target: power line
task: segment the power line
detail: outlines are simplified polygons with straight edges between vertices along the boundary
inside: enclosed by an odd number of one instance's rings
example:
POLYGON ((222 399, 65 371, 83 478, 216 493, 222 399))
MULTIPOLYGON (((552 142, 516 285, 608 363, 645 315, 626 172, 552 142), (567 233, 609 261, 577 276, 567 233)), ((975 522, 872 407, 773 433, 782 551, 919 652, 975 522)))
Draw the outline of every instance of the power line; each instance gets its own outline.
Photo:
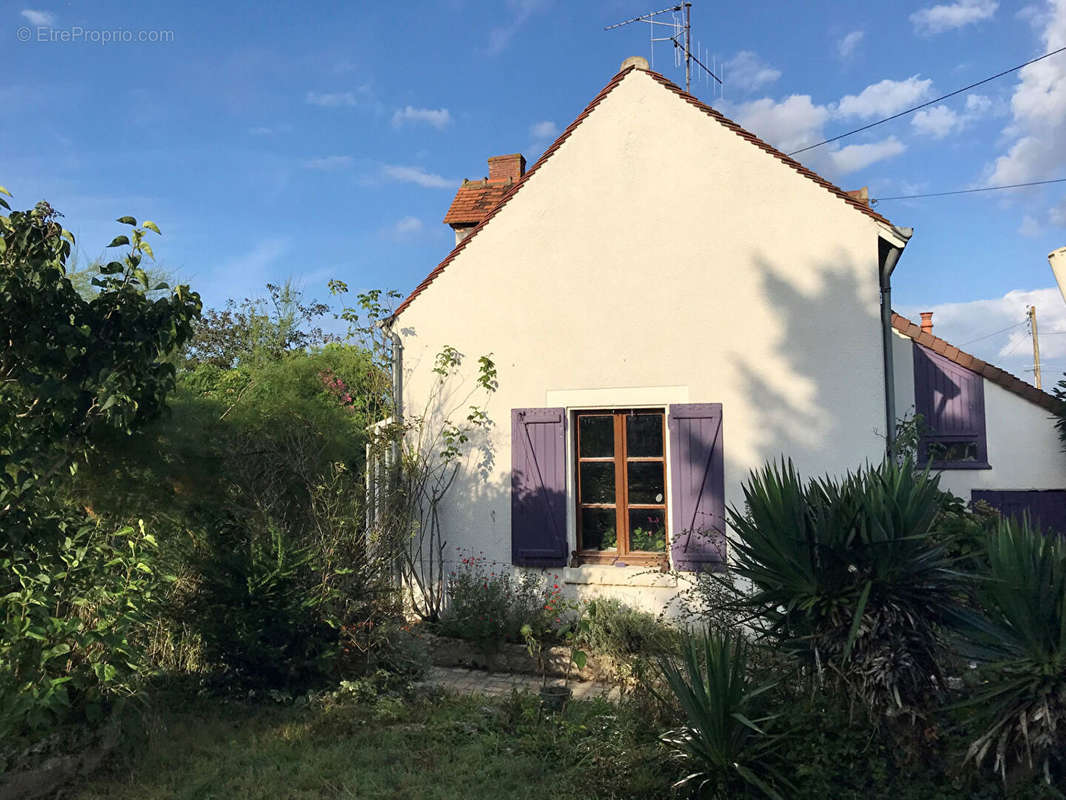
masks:
POLYGON ((1066 178, 1051 179, 1006 185, 982 187, 971 189, 897 196, 881 197, 871 200, 871 204, 892 200, 915 199, 967 194, 1007 189, 1011 189, 1054 184, 1066 182, 1066 178))
POLYGON ((929 101, 868 124, 861 127, 789 153, 790 157, 872 128, 919 110, 975 88, 1021 69, 1029 65, 1066 51, 1066 46, 1005 70, 982 80, 951 92, 929 101))
POLYGON ((959 347, 965 346, 976 342, 981 341, 1006 332, 1023 325, 1027 324, 1028 319, 1022 321, 1003 329, 961 343, 959 347))

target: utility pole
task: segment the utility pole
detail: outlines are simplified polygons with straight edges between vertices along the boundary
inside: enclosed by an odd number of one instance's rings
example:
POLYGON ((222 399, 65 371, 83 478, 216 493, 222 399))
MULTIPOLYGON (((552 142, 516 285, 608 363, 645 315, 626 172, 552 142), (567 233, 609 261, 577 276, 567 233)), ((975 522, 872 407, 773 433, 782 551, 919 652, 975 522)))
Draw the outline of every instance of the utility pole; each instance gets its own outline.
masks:
POLYGON ((1040 360, 1036 309, 1035 305, 1030 305, 1028 314, 1033 342, 1033 353, 1035 384, 1036 388, 1041 389, 1042 385, 1040 360))

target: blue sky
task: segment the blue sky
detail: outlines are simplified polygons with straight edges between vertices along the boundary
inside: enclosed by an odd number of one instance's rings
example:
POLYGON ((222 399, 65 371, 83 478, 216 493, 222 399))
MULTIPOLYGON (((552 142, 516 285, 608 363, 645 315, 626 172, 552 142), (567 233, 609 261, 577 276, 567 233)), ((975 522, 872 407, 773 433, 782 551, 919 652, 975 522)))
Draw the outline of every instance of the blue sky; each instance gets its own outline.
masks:
MULTIPOLYGON (((328 278, 341 278, 353 286, 410 289, 449 251, 453 234, 440 221, 461 178, 484 176, 487 156, 521 150, 531 163, 613 75, 626 55, 649 55, 648 32, 642 24, 604 33, 603 25, 665 5, 643 0, 382 3, 137 3, 30 0, 0 4, 6 73, 0 89, 0 180, 24 207, 44 197, 66 214, 83 258, 94 258, 115 232, 114 218, 126 214, 157 221, 165 233, 155 250, 160 262, 197 288, 210 306, 257 292, 266 281, 295 277, 321 298, 328 278), (100 41, 116 34, 143 41, 100 41)), ((693 92, 783 149, 794 149, 960 87, 1066 43, 1066 0, 1038 0, 1031 4, 973 0, 884 4, 765 0, 726 4, 694 0, 694 39, 725 68, 724 97, 698 82, 693 92)), ((909 313, 933 308, 940 333, 961 343, 1020 321, 1027 301, 1038 304, 1047 359, 1066 367, 1065 305, 1053 287, 1045 254, 1066 242, 1066 184, 1051 187, 917 201, 886 201, 877 208, 892 220, 917 229, 894 279, 897 308, 909 313)), ((1066 177, 1066 58, 1066 53, 936 107, 803 155, 805 162, 845 188, 868 185, 874 197, 1066 177)), ((973 343, 973 352, 1024 374, 1025 326, 973 343)), ((681 83, 665 45, 657 46, 655 68, 681 83)))

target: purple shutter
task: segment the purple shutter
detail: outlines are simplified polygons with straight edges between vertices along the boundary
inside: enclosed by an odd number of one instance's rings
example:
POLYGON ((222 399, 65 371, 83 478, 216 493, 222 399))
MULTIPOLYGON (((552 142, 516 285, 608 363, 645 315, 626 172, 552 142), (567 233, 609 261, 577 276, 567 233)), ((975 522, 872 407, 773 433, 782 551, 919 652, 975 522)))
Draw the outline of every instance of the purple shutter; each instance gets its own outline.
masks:
POLYGON ((512 563, 519 566, 550 567, 565 566, 567 557, 566 514, 566 469, 565 410, 561 408, 512 409, 512 491, 511 502, 512 563))
POLYGON ((1033 525, 1043 530, 1066 535, 1066 491, 1060 490, 972 490, 971 497, 973 502, 984 501, 1007 517, 1019 519, 1027 512, 1033 525))
POLYGON ((972 441, 977 443, 977 457, 975 462, 958 462, 952 466, 987 466, 987 458, 983 381, 981 376, 916 343, 913 347, 916 413, 921 414, 928 431, 919 446, 924 458, 929 442, 951 443, 972 441))
POLYGON ((712 570, 723 566, 725 557, 724 480, 721 404, 679 404, 669 406, 668 424, 671 448, 670 479, 672 487, 671 558, 675 569, 690 571, 712 570))

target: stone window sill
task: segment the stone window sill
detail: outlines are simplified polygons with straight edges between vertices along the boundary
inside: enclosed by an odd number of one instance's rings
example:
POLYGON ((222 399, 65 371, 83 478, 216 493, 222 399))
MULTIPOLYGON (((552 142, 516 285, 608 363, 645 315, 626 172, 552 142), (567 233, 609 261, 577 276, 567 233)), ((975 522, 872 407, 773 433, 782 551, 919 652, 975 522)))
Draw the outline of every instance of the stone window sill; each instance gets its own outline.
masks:
POLYGON ((654 565, 629 565, 623 566, 596 564, 581 564, 576 566, 565 567, 562 572, 565 583, 575 585, 604 585, 634 587, 677 588, 677 578, 654 565))

